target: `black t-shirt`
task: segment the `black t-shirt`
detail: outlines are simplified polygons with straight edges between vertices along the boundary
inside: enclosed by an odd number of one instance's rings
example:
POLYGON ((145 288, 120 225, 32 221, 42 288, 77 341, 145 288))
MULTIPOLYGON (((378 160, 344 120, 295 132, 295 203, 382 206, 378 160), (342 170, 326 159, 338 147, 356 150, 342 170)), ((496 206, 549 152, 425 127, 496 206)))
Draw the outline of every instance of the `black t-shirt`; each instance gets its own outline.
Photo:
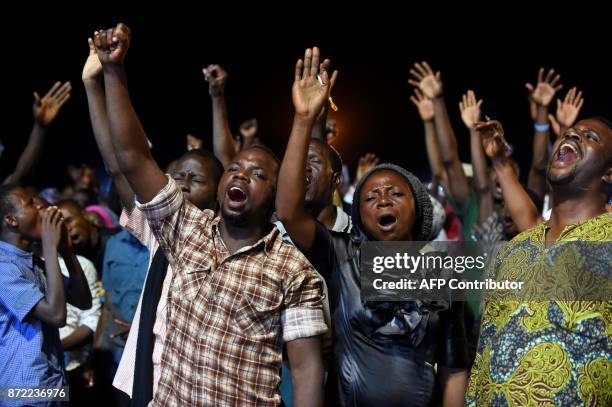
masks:
POLYGON ((465 332, 463 321, 463 303, 433 302, 424 303, 411 301, 401 302, 362 302, 360 294, 360 248, 363 237, 330 231, 318 222, 311 250, 301 250, 328 284, 334 341, 334 367, 330 379, 336 383, 337 399, 334 404, 342 405, 429 406, 434 395, 435 365, 453 368, 467 368, 465 332))

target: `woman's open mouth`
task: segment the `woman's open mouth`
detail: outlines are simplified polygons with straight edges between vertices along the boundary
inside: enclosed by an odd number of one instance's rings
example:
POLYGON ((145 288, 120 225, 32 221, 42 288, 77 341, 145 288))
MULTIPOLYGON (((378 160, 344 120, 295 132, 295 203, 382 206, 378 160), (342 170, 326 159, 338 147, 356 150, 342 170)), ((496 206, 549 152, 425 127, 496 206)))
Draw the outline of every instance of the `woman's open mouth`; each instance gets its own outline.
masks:
POLYGON ((378 224, 383 231, 388 231, 392 230, 395 226, 397 222, 397 218, 394 215, 390 214, 384 214, 378 218, 378 224))

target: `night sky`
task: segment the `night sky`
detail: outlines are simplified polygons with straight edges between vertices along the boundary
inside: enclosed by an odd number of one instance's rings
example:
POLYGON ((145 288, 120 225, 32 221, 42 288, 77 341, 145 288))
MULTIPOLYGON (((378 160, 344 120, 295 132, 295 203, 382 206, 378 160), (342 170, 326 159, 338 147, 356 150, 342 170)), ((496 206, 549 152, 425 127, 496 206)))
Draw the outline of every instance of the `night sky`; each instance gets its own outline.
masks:
POLYGON ((596 11, 582 17, 576 10, 561 10, 567 14, 551 16, 546 10, 515 13, 500 10, 493 16, 461 18, 446 10, 446 19, 427 11, 360 8, 356 17, 347 12, 329 14, 317 11, 315 23, 302 16, 291 20, 303 11, 259 9, 260 18, 239 6, 220 9, 209 3, 169 10, 149 6, 141 10, 114 12, 112 3, 101 3, 79 10, 81 17, 72 16, 73 11, 37 10, 36 14, 4 14, 6 25, 3 59, 5 129, 0 136, 5 148, 0 164, 2 177, 11 171, 26 142, 32 124, 31 107, 33 90, 43 94, 55 80, 70 80, 73 85, 72 97, 51 129, 33 182, 40 187, 64 182, 67 163, 101 164, 90 127, 85 94, 80 78, 87 51, 87 38, 95 30, 122 21, 132 28, 133 39, 126 63, 132 100, 154 147, 154 155, 162 166, 180 155, 185 147, 185 134, 190 132, 205 139, 205 147, 211 148, 211 105, 201 68, 212 62, 222 65, 229 73, 226 95, 232 131, 237 133, 240 122, 254 116, 258 118, 261 138, 282 158, 292 120, 291 88, 295 63, 306 47, 316 45, 340 72, 333 96, 340 110, 332 115, 339 124, 340 135, 335 145, 353 170, 358 156, 371 151, 428 179, 422 123, 409 99, 412 89, 406 82, 412 62, 425 60, 442 73, 446 100, 459 143, 462 161, 469 161, 469 135, 460 119, 458 104, 462 93, 471 87, 484 102, 484 114, 501 121, 525 176, 531 156, 532 130, 524 82, 535 83, 539 66, 553 67, 562 75, 563 95, 574 84, 584 91, 585 103, 581 116, 602 115, 612 119, 609 21, 598 23, 596 11))

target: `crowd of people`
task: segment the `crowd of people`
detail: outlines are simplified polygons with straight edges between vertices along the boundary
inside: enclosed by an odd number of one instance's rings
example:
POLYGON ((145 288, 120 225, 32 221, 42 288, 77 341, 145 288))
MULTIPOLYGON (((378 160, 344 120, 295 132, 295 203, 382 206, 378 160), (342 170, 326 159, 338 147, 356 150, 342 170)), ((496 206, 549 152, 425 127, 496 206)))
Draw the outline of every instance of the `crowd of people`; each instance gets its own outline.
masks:
MULTIPOLYGON (((553 70, 539 69, 536 84, 525 84, 533 122, 532 159, 525 185, 501 123, 482 115, 483 100, 467 89, 458 106, 466 129, 454 129, 449 118, 441 74, 425 62, 414 63, 407 82, 415 88, 411 99, 422 121, 427 160, 432 178, 422 181, 407 169, 368 153, 359 160, 357 174, 352 180, 339 152, 333 146, 336 133, 331 95, 339 75, 317 47, 307 49, 296 63, 292 94, 294 115, 284 156, 279 159, 260 135, 256 118, 241 124, 238 137, 230 130, 224 90, 229 75, 219 64, 203 68, 212 106, 212 152, 203 148, 203 140, 188 134, 185 152, 163 170, 153 158, 145 128, 131 102, 125 66, 132 35, 128 27, 122 24, 92 34, 82 76, 94 138, 105 166, 102 172, 84 165, 70 167, 71 185, 38 190, 30 185, 48 128, 71 97, 71 83, 56 83, 43 98, 34 93, 34 124, 27 146, 0 191, 0 389, 69 386, 71 405, 197 406, 280 405, 291 406, 457 406, 512 405, 606 406, 612 404, 611 301, 363 301, 361 293, 361 249, 366 242, 445 241, 506 242, 495 261, 495 273, 530 280, 546 265, 548 249, 565 241, 612 242, 612 123, 603 117, 578 118, 585 99, 575 86, 562 96, 561 76, 553 70), (455 130, 470 134, 470 164, 460 161, 455 130)), ((54 405, 55 401, 4 399, 0 405, 54 405)), ((610 278, 611 252, 601 254, 605 278, 610 278)))

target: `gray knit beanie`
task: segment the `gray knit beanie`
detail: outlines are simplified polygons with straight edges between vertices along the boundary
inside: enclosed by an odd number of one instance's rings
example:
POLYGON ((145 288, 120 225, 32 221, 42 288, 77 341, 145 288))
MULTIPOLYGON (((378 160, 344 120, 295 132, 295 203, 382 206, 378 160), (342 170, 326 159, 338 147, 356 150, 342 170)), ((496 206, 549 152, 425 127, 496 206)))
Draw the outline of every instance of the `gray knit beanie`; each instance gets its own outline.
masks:
POLYGON ((351 213, 353 224, 357 226, 363 233, 367 234, 363 227, 360 214, 360 192, 365 182, 373 173, 381 171, 392 171, 397 173, 406 179, 412 191, 415 202, 415 207, 416 217, 413 228, 413 241, 428 241, 431 239, 433 212, 433 207, 426 189, 417 177, 405 169, 393 164, 387 163, 377 165, 365 174, 357 184, 354 192, 351 213))

